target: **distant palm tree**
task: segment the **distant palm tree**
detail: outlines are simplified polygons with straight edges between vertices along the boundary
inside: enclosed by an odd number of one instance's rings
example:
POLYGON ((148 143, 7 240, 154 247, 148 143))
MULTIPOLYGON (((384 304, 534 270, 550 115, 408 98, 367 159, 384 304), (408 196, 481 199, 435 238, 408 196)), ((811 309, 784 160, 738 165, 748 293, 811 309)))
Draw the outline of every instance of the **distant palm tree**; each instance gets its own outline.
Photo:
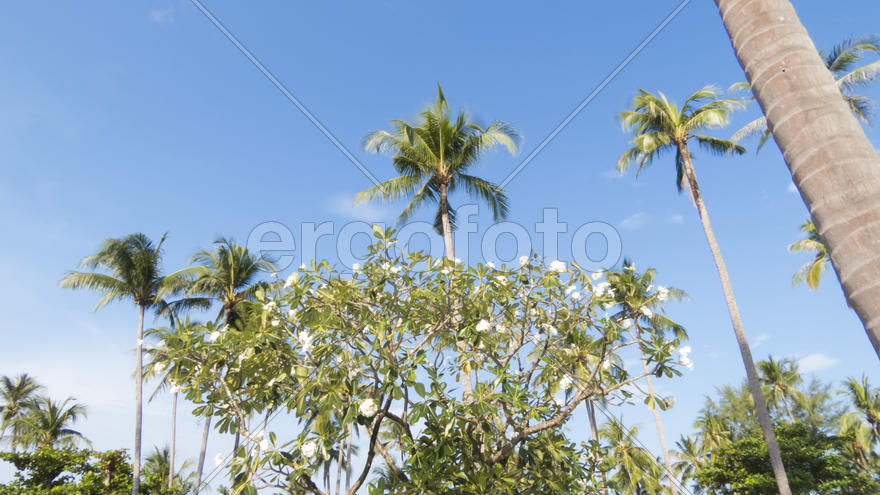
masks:
POLYGON ((88 440, 79 432, 71 428, 72 424, 86 416, 86 410, 84 406, 75 402, 74 398, 68 398, 61 402, 54 401, 47 397, 42 396, 35 399, 25 414, 16 420, 16 435, 13 440, 14 444, 27 448, 39 449, 73 445, 79 442, 89 444, 88 440))
POLYGON ((676 186, 680 192, 683 188, 687 188, 699 215, 705 235, 716 265, 735 334, 746 370, 749 388, 754 398, 758 416, 765 438, 774 473, 781 491, 790 493, 777 441, 766 406, 725 263, 713 231, 705 204, 701 196, 688 143, 693 142, 710 152, 718 155, 741 154, 746 150, 731 141, 701 134, 706 130, 726 125, 733 111, 743 107, 743 101, 738 98, 719 98, 716 90, 711 87, 705 87, 687 98, 680 108, 670 101, 660 92, 658 96, 641 89, 633 100, 631 109, 621 112, 620 117, 623 127, 633 132, 632 147, 622 154, 617 163, 618 170, 623 173, 634 163, 638 164, 637 173, 665 152, 675 152, 676 186))
POLYGON ((702 442, 697 437, 696 439, 690 436, 682 436, 676 443, 676 449, 674 452, 678 460, 675 463, 673 467, 678 472, 683 486, 688 480, 694 478, 697 471, 707 462, 706 453, 702 442))
POLYGON ((845 389, 843 393, 847 395, 855 408, 858 415, 860 415, 870 428, 874 441, 880 441, 880 389, 871 386, 867 377, 862 375, 861 380, 851 377, 844 381, 845 389))
POLYGON ((37 395, 44 388, 34 378, 26 374, 20 374, 13 379, 7 376, 0 377, 0 413, 0 443, 4 438, 8 427, 14 427, 16 421, 27 412, 28 408, 32 406, 37 395))
POLYGON ((603 424, 600 429, 600 434, 609 444, 609 461, 615 468, 611 481, 616 487, 616 491, 623 495, 640 495, 645 492, 655 494, 660 491, 659 479, 662 475, 662 471, 653 456, 647 451, 635 445, 635 440, 638 435, 638 427, 625 428, 619 420, 612 418, 612 420, 603 424))
POLYGON ((135 380, 136 396, 135 435, 132 459, 133 477, 132 495, 139 495, 142 422, 143 348, 144 318, 147 309, 159 309, 166 306, 165 298, 185 289, 188 279, 183 271, 164 276, 161 269, 163 236, 156 245, 143 234, 137 233, 121 238, 106 239, 98 252, 83 259, 80 266, 94 271, 80 272, 71 270, 59 283, 62 288, 95 290, 104 294, 95 307, 97 309, 113 301, 128 299, 133 301, 139 310, 139 322, 137 331, 135 380))
POLYGON ((801 402, 804 396, 796 387, 803 381, 799 373, 797 362, 791 359, 776 360, 771 356, 765 361, 758 361, 757 366, 760 376, 759 380, 766 388, 766 395, 772 404, 782 403, 791 423, 796 423, 789 400, 792 399, 796 402, 801 402))
MULTIPOLYGON (((856 88, 870 84, 880 77, 880 59, 857 67, 857 63, 867 54, 871 52, 880 56, 880 38, 876 35, 851 37, 836 45, 827 53, 823 54, 822 58, 826 67, 834 76, 841 94, 855 117, 866 124, 870 124, 873 116, 874 101, 869 97, 853 92, 856 88)), ((750 122, 734 134, 731 140, 737 142, 752 136, 761 135, 756 151, 757 153, 766 143, 772 134, 768 128, 766 117, 762 116, 750 122)), ((735 88, 748 89, 750 85, 746 83, 736 84, 735 88)))
POLYGON ((817 290, 823 273, 830 264, 830 259, 828 251, 817 230, 812 220, 806 220, 801 226, 801 230, 806 236, 806 237, 789 245, 787 250, 791 253, 807 252, 813 254, 813 258, 802 265, 793 276, 792 282, 795 287, 802 281, 806 281, 808 287, 812 290, 817 290))
POLYGON ((488 204, 496 221, 508 215, 508 198, 501 187, 488 181, 469 174, 484 153, 502 144, 512 154, 516 153, 519 136, 511 125, 498 120, 484 128, 471 121, 463 109, 453 118, 439 83, 436 101, 420 113, 416 122, 410 123, 399 120, 392 121, 393 131, 374 131, 365 137, 365 149, 374 152, 386 152, 393 155, 392 164, 399 175, 357 194, 356 202, 375 200, 393 201, 408 196, 409 202, 397 220, 403 223, 418 209, 426 203, 438 204, 434 222, 434 229, 443 235, 447 258, 455 259, 452 232, 455 227, 455 209, 450 205, 448 195, 462 186, 468 194, 478 197, 488 204))
POLYGON ((190 465, 190 460, 185 461, 181 466, 178 474, 169 477, 171 462, 171 458, 170 451, 168 447, 161 448, 155 447, 154 452, 147 457, 144 462, 143 471, 145 478, 154 482, 156 486, 145 487, 145 489, 154 489, 149 493, 158 493, 172 495, 181 495, 191 492, 193 473, 185 474, 190 465))
POLYGON ((244 246, 239 245, 230 239, 220 238, 215 241, 213 250, 201 250, 192 257, 191 262, 197 265, 186 271, 195 277, 188 289, 188 295, 208 298, 220 304, 220 310, 217 321, 223 321, 226 325, 231 326, 239 321, 245 306, 254 300, 259 289, 268 287, 268 283, 259 281, 260 272, 275 272, 273 264, 252 253, 244 246))

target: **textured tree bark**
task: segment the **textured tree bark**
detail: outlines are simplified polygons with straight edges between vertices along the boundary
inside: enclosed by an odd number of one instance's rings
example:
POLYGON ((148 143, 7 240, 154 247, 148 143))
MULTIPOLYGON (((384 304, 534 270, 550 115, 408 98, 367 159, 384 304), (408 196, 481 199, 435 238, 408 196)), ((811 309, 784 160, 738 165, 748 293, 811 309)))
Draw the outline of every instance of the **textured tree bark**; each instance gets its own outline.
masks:
POLYGON ((789 0, 716 0, 723 22, 732 42, 733 48, 787 163, 795 183, 828 250, 848 303, 858 315, 879 358, 880 356, 880 158, 841 96, 832 74, 827 70, 789 0))
POLYGON ((775 434, 760 385, 758 376, 733 292, 728 272, 709 219, 707 210, 702 199, 689 151, 684 144, 678 144, 678 150, 682 158, 684 174, 690 188, 690 193, 699 215, 705 235, 717 269, 736 338, 747 374, 747 382, 756 407, 758 419, 765 438, 772 467, 780 495, 792 495, 775 434))
POLYGON ((139 495, 140 479, 141 442, 142 432, 142 402, 143 368, 143 353, 142 355, 145 307, 141 305, 139 308, 139 321, 137 337, 136 350, 135 392, 136 398, 135 425, 135 432, 132 459, 132 495, 139 495))

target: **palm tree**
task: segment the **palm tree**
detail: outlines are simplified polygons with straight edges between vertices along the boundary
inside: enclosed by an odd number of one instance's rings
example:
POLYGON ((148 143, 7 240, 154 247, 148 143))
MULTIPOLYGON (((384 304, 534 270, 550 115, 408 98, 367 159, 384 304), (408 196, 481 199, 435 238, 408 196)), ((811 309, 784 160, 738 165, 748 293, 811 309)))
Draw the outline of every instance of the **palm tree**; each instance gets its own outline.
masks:
POLYGON ((719 155, 742 154, 746 149, 730 141, 700 134, 704 130, 725 126, 732 112, 743 107, 743 101, 738 98, 718 99, 716 89, 705 87, 688 97, 680 108, 668 100, 662 93, 655 95, 643 90, 634 98, 631 109, 622 112, 620 116, 623 126, 634 133, 633 146, 622 155, 616 165, 622 174, 633 163, 638 163, 637 174, 665 151, 675 151, 676 185, 679 191, 686 187, 697 210, 718 271, 734 330, 746 369, 749 387, 753 396, 781 495, 790 495, 790 490, 770 418, 767 411, 749 346, 743 327, 725 263, 710 223, 707 210, 700 193, 688 143, 694 141, 705 150, 719 155))
POLYGON ((139 309, 139 320, 137 333, 135 381, 136 397, 135 434, 132 461, 133 474, 132 495, 139 495, 142 416, 143 354, 144 316, 147 309, 158 309, 165 306, 164 298, 182 290, 188 281, 183 271, 164 276, 161 270, 162 250, 165 234, 156 245, 143 234, 137 233, 121 238, 106 239, 98 252, 83 259, 80 265, 86 269, 103 271, 70 271, 59 283, 62 288, 95 290, 104 294, 95 307, 97 309, 113 301, 131 299, 139 309))
MULTIPOLYGON (((833 74, 841 95, 856 118, 866 124, 871 124, 874 101, 867 96, 853 93, 857 87, 864 86, 876 80, 880 73, 880 59, 858 67, 854 66, 870 51, 880 56, 880 39, 875 35, 864 36, 851 37, 836 45, 827 53, 822 56, 823 62, 827 69, 833 74)), ((731 140, 736 142, 749 137, 760 134, 760 140, 755 152, 760 151, 764 144, 770 139, 771 133, 767 125, 766 117, 761 116, 746 125, 734 134, 731 140)), ((748 87, 748 83, 741 83, 743 87, 748 87)))
POLYGON ((878 356, 880 352, 880 253, 876 246, 880 240, 880 158, 844 99, 840 95, 840 86, 822 60, 789 0, 765 0, 757 4, 740 0, 715 0, 736 54, 791 172, 794 181, 827 248, 849 304, 859 316, 878 356))
POLYGON ((806 281, 808 287, 812 290, 816 290, 821 280, 821 276, 825 269, 830 263, 829 255, 826 247, 818 233, 814 223, 810 220, 806 220, 801 226, 801 230, 806 236, 806 237, 789 245, 788 249, 790 253, 806 252, 813 254, 813 258, 802 265, 797 271, 793 277, 792 284, 796 287, 801 281, 806 281))
POLYGON ((15 425, 16 421, 27 412, 28 408, 32 405, 37 393, 42 391, 43 387, 32 377, 26 374, 20 374, 13 379, 7 376, 0 377, 0 413, 0 443, 4 439, 7 428, 15 425))
POLYGON ((271 272, 275 270, 273 264, 249 252, 247 247, 239 245, 230 239, 220 238, 214 242, 214 250, 201 250, 192 257, 191 262, 197 265, 187 270, 196 277, 188 289, 189 296, 200 296, 215 301, 221 305, 217 320, 222 322, 231 327, 240 320, 245 306, 254 300, 259 289, 268 287, 268 283, 259 281, 260 272, 271 272))
POLYGON ((866 376, 862 376, 861 380, 851 377, 844 381, 845 389, 843 393, 847 395, 858 413, 869 426, 875 441, 880 441, 880 389, 871 386, 866 376))
POLYGON ((676 443, 677 449, 674 451, 678 460, 674 465, 676 472, 678 472, 683 486, 688 480, 694 478, 697 472, 706 462, 706 452, 703 444, 697 437, 696 439, 690 436, 681 436, 676 443))
POLYGON ((625 495, 640 495, 645 491, 652 494, 656 494, 660 488, 658 481, 662 474, 654 457, 647 451, 635 445, 635 440, 638 435, 638 427, 625 428, 619 420, 613 418, 608 422, 604 423, 600 429, 600 436, 606 439, 609 444, 609 460, 616 468, 611 480, 616 486, 616 492, 625 495))
POLYGON ((789 359, 776 360, 770 355, 766 361, 760 361, 756 364, 760 374, 759 380, 766 388, 765 395, 769 397, 772 405, 782 403, 791 423, 796 423, 789 400, 791 398, 797 402, 801 401, 803 394, 796 388, 803 380, 798 371, 798 366, 796 361, 789 359))
POLYGON ((190 465, 190 460, 184 461, 177 475, 168 475, 171 471, 171 455, 169 447, 160 448, 155 446, 153 453, 144 459, 143 471, 145 478, 154 482, 155 486, 145 488, 146 490, 153 489, 150 493, 166 493, 173 495, 189 493, 192 486, 193 473, 185 474, 190 465))
POLYGON ((75 402, 74 398, 68 398, 61 402, 54 401, 47 397, 43 396, 34 399, 27 412, 16 420, 16 435, 13 439, 14 443, 25 448, 31 448, 38 449, 74 445, 79 442, 89 443, 81 433, 71 428, 72 424, 86 416, 86 410, 84 406, 75 402))
POLYGON ((171 326, 152 328, 145 331, 145 338, 157 338, 158 344, 146 351, 148 358, 145 375, 149 377, 159 377, 159 383, 149 398, 150 402, 163 390, 170 390, 172 397, 171 426, 167 481, 171 483, 175 478, 176 434, 176 416, 181 377, 184 371, 182 363, 174 361, 168 354, 168 349, 175 346, 177 339, 195 332, 199 324, 190 320, 188 316, 182 321, 173 313, 169 315, 171 326))
POLYGON ((507 196, 501 187, 486 180, 468 174, 482 154, 502 144, 512 154, 516 153, 519 136, 512 126, 502 121, 495 121, 484 129, 472 121, 462 109, 454 119, 439 84, 436 101, 420 113, 416 122, 392 121, 393 131, 374 131, 365 137, 365 149, 374 152, 386 152, 393 155, 392 163, 399 176, 381 183, 358 194, 356 202, 378 199, 390 201, 409 196, 409 202, 397 220, 403 223, 418 209, 426 203, 438 203, 434 224, 435 230, 443 235, 447 258, 455 259, 452 232, 455 227, 455 210, 449 203, 448 194, 462 186, 468 194, 478 197, 488 204, 496 221, 505 218, 508 212, 507 196))

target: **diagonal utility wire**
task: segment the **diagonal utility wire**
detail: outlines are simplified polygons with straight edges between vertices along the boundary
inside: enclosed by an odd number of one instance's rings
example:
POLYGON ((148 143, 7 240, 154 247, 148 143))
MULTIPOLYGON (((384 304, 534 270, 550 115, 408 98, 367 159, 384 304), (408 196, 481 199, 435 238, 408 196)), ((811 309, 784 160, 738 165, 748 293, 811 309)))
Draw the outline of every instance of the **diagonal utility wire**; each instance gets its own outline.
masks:
POLYGON ((334 145, 375 185, 379 186, 379 181, 359 159, 350 151, 339 140, 292 92, 216 17, 200 0, 190 0, 193 5, 244 55, 248 58, 251 63, 292 103, 309 119, 328 140, 334 145))
POLYGON ((546 146, 599 94, 603 91, 606 86, 651 42, 692 0, 683 0, 652 32, 647 35, 637 47, 633 50, 599 83, 587 97, 558 124, 556 128, 545 137, 526 157, 498 186, 503 188, 541 153, 546 146))

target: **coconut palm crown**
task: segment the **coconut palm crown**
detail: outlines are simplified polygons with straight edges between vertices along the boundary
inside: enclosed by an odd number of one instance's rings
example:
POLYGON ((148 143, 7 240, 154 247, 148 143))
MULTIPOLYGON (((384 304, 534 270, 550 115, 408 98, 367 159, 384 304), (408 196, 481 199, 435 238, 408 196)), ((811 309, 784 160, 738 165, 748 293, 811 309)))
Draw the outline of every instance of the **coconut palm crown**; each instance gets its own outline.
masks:
POLYGON ((449 205, 448 194, 460 188, 483 201, 489 206, 496 221, 505 218, 508 213, 508 199, 502 187, 469 173, 485 152, 503 144, 511 154, 516 153, 520 136, 510 124, 498 120, 484 128, 473 122, 463 109, 454 115, 450 110, 439 83, 436 100, 421 112, 413 123, 393 119, 391 132, 380 130, 367 135, 364 142, 365 149, 375 153, 383 152, 393 155, 392 163, 399 176, 385 181, 358 194, 355 201, 362 202, 374 200, 393 201, 403 197, 411 198, 398 218, 403 223, 425 204, 434 203, 438 205, 434 222, 435 230, 449 240, 455 225, 455 209, 449 205))

